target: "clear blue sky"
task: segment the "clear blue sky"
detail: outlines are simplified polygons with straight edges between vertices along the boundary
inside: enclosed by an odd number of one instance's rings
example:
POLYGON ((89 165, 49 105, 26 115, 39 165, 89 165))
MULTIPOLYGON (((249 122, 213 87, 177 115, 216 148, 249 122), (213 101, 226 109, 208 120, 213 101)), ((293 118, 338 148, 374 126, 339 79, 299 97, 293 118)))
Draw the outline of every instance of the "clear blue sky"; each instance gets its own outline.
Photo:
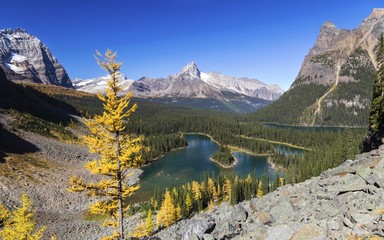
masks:
POLYGON ((231 76, 239 77, 243 76, 255 78, 268 83, 276 83, 287 89, 296 77, 303 59, 315 42, 321 25, 326 21, 333 21, 337 27, 352 29, 358 26, 371 12, 374 7, 384 7, 383 0, 325 0, 321 1, 293 0, 258 1, 253 0, 96 0, 21 0, 17 1, 1 1, 0 28, 11 28, 22 27, 42 40, 51 50, 65 68, 71 77, 89 78, 106 74, 96 65, 93 55, 97 49, 103 51, 108 48, 118 50, 120 60, 124 62, 122 72, 132 79, 137 79, 143 76, 156 77, 164 77, 177 72, 190 61, 195 61, 202 72, 218 71, 231 76))

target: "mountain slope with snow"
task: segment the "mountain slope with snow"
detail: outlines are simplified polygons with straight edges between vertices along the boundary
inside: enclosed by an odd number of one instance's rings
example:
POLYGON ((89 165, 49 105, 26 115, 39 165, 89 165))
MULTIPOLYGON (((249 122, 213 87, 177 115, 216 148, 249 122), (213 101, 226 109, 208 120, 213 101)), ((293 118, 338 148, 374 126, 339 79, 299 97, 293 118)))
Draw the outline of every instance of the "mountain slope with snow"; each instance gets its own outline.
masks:
POLYGON ((63 67, 53 55, 49 49, 36 37, 28 33, 24 29, 6 29, 0 30, 0 66, 5 72, 9 80, 14 81, 25 81, 48 84, 52 84, 67 87, 72 87, 72 84, 67 73, 63 67))

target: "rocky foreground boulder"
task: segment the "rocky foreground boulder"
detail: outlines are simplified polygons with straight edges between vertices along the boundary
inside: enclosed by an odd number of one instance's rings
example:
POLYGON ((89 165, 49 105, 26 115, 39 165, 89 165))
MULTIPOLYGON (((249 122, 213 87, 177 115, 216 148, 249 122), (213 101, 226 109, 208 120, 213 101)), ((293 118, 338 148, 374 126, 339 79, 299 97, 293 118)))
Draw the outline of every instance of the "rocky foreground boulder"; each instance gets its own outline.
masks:
POLYGON ((340 166, 326 171, 319 176, 298 184, 284 186, 275 191, 260 198, 255 198, 234 206, 224 203, 212 210, 199 214, 188 220, 184 220, 158 233, 153 239, 209 240, 216 239, 302 239, 308 240, 313 239, 348 239, 356 237, 379 239, 384 239, 384 145, 376 150, 356 156, 356 161, 348 160, 340 166))

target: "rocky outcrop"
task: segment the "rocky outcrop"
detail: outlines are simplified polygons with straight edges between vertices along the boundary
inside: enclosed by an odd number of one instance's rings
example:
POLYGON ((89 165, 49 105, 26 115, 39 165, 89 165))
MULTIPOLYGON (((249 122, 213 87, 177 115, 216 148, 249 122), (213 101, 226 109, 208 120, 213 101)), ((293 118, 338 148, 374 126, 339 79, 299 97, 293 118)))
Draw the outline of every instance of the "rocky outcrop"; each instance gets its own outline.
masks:
POLYGON ((53 84, 68 87, 72 87, 72 84, 67 73, 63 67, 53 55, 49 49, 36 37, 28 33, 24 29, 6 29, 0 30, 0 66, 6 73, 8 79, 14 81, 25 81, 48 84, 53 84))
POLYGON ((189 220, 183 220, 167 229, 160 232, 155 236, 161 239, 198 239, 202 240, 213 239, 276 239, 282 240, 289 239, 346 239, 351 236, 364 238, 371 237, 384 238, 384 145, 377 150, 356 156, 356 161, 348 160, 340 166, 326 171, 319 176, 298 184, 284 186, 275 191, 260 198, 253 199, 234 206, 224 203, 212 210, 195 216, 189 220))

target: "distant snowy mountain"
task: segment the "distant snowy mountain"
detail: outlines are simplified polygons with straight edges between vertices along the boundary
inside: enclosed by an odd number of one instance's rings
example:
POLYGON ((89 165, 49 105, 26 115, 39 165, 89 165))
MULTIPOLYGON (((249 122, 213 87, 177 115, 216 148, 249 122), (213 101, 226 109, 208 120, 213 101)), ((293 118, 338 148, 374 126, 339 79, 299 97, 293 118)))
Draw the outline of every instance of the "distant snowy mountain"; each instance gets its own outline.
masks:
POLYGON ((144 77, 134 82, 128 90, 131 91, 137 96, 148 97, 181 97, 204 98, 225 98, 229 94, 237 96, 245 95, 245 96, 272 101, 276 100, 284 91, 277 85, 268 85, 256 79, 242 78, 229 77, 219 73, 205 73, 200 71, 195 63, 191 62, 187 66, 183 67, 178 74, 172 75, 167 78, 150 78, 144 77))
POLYGON ((0 66, 4 71, 6 73, 7 79, 14 81, 25 81, 48 84, 53 84, 68 87, 73 87, 67 73, 63 67, 45 45, 36 37, 28 33, 22 29, 18 28, 16 29, 4 29, 0 30, 0 66))
MULTIPOLYGON (((110 76, 108 75, 96 78, 86 79, 82 79, 78 78, 72 79, 72 83, 75 88, 75 89, 95 94, 99 92, 102 94, 106 93, 107 84, 107 80, 108 80, 110 76)), ((122 94, 125 94, 128 90, 131 85, 134 81, 126 78, 124 75, 119 75, 119 79, 123 89, 122 94)))
MULTIPOLYGON (((256 79, 228 77, 220 73, 205 73, 200 71, 195 63, 193 61, 181 69, 179 73, 163 78, 155 78, 143 77, 135 81, 127 79, 123 76, 120 77, 123 87, 122 95, 128 91, 133 93, 137 97, 146 98, 150 101, 162 102, 166 104, 170 104, 189 107, 205 108, 239 112, 251 112, 268 105, 282 94, 283 90, 278 85, 268 85, 256 79)), ((92 93, 99 93, 105 94, 107 76, 89 79, 73 79, 72 82, 76 89, 92 93)))

